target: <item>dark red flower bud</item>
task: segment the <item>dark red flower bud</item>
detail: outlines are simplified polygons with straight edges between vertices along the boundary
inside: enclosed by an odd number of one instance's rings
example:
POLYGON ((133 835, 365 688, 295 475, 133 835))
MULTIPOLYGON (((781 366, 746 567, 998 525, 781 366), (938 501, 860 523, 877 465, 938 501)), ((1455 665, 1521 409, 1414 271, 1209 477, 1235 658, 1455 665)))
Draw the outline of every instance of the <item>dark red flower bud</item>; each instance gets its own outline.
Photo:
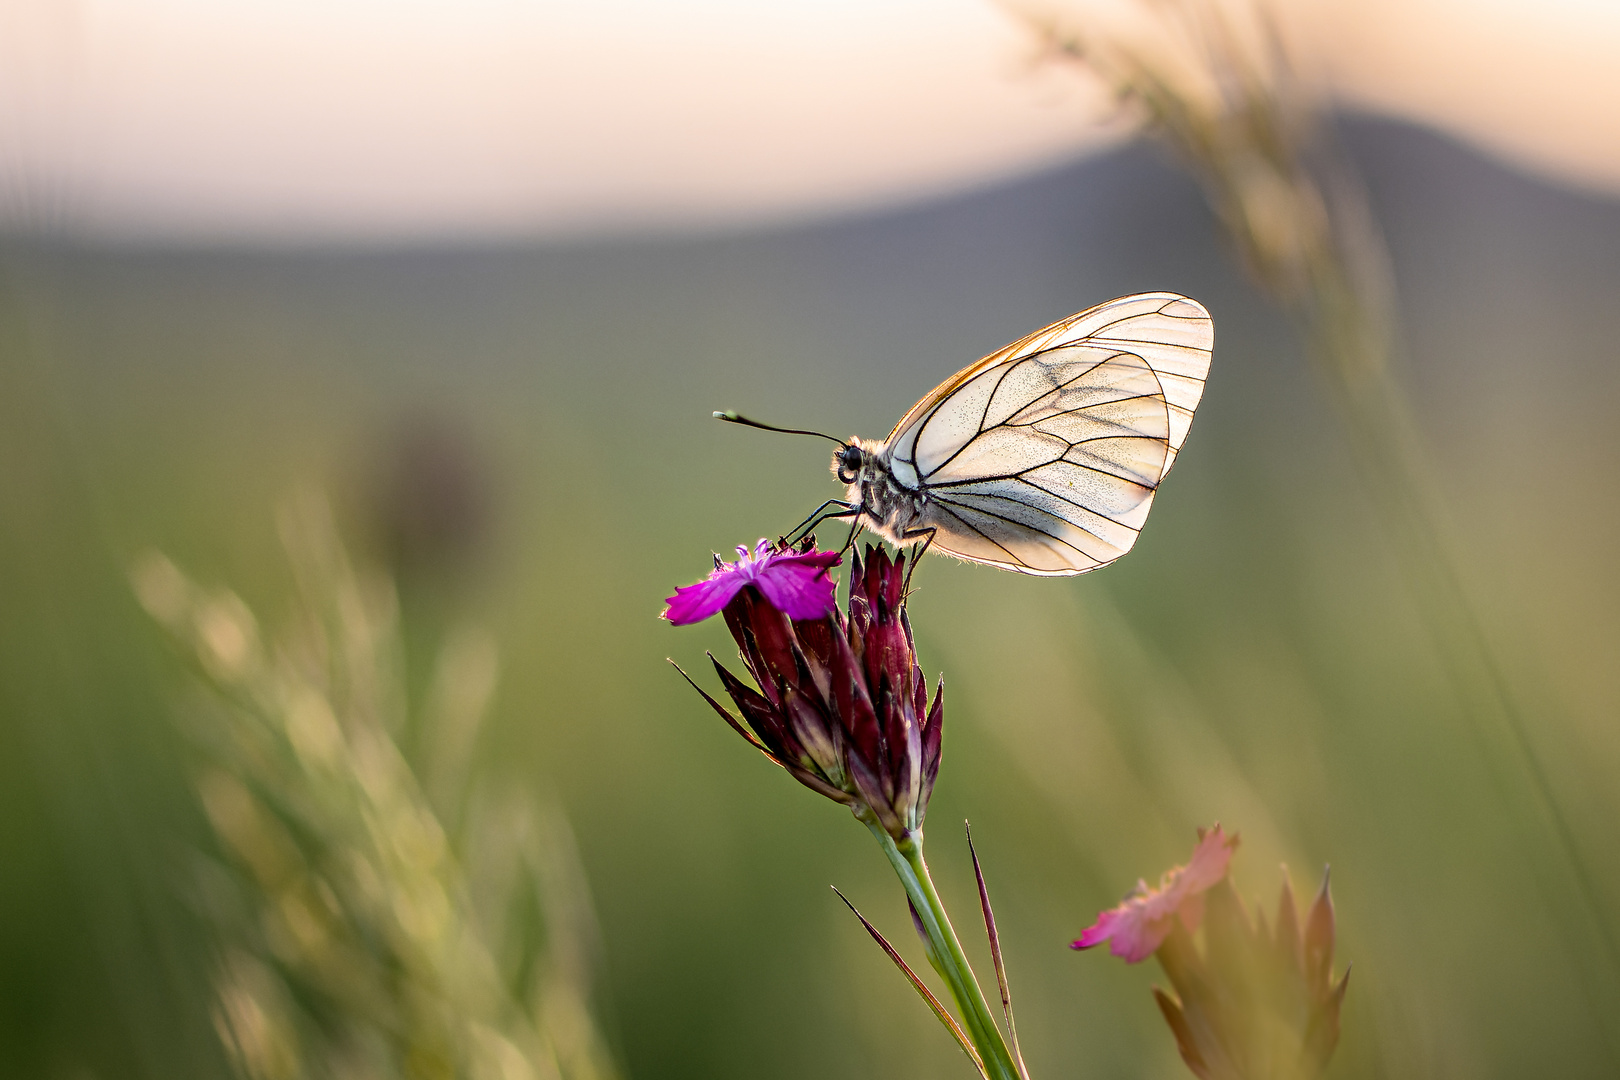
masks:
MULTIPOLYGON (((868 546, 865 559, 854 556, 847 619, 834 609, 817 618, 791 618, 754 582, 743 583, 723 606, 724 617, 757 690, 714 661, 721 682, 741 717, 740 721, 699 687, 699 692, 731 726, 807 786, 850 807, 860 818, 874 818, 897 840, 921 827, 940 763, 942 719, 942 684, 929 708, 926 682, 916 659, 904 594, 904 556, 891 559, 885 550, 868 546)), ((774 557, 822 567, 832 564, 808 543, 795 550, 772 553, 774 557)))

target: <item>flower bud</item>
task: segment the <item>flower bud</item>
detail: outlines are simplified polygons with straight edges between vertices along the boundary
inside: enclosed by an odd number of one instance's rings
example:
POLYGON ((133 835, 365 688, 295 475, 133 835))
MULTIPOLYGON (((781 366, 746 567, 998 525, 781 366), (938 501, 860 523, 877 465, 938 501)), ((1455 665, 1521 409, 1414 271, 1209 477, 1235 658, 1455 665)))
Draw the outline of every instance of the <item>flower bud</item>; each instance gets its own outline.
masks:
POLYGON ((690 622, 685 613, 722 611, 755 687, 713 661, 722 684, 740 716, 740 720, 698 687, 707 702, 736 730, 805 785, 849 807, 859 818, 875 818, 896 841, 921 827, 940 761, 942 724, 942 685, 929 708, 925 678, 916 660, 904 595, 904 556, 891 560, 886 551, 868 545, 865 559, 854 557, 847 619, 828 602, 817 615, 806 596, 833 595, 826 569, 839 561, 836 553, 815 551, 809 541, 797 548, 771 549, 762 541, 752 554, 741 548, 743 560, 717 568, 708 581, 678 591, 665 615, 673 622, 690 622))
POLYGON ((1157 955, 1175 993, 1154 987, 1155 1000, 1175 1036, 1183 1060, 1200 1080, 1310 1080, 1323 1072, 1339 1038, 1339 1013, 1349 977, 1348 968, 1336 982, 1331 975, 1336 923, 1327 877, 1301 926, 1286 869, 1275 920, 1269 928, 1259 907, 1252 919, 1227 878, 1227 863, 1238 841, 1217 827, 1200 831, 1200 843, 1189 866, 1168 871, 1156 890, 1142 884, 1119 906, 1101 915, 1073 946, 1082 949, 1110 939, 1112 952, 1133 963, 1157 955), (1202 949, 1193 936, 1202 928, 1202 949))

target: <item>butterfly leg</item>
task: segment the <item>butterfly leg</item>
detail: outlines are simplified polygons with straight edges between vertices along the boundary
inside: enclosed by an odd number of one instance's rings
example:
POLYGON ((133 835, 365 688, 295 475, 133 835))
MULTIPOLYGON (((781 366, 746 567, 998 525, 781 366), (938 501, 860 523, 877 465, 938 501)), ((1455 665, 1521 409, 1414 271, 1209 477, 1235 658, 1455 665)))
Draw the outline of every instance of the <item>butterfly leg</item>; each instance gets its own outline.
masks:
POLYGON ((910 530, 902 534, 901 542, 923 538, 923 542, 916 550, 912 558, 911 564, 907 571, 902 590, 902 596, 909 595, 910 581, 918 563, 931 545, 937 532, 937 527, 930 526, 925 528, 910 530))
POLYGON ((816 526, 827 520, 834 519, 859 518, 859 510, 849 503, 839 500, 829 500, 820 506, 802 523, 793 529, 783 539, 785 543, 797 543, 812 532, 816 526), (839 508, 831 512, 826 512, 830 506, 839 508))
POLYGON ((858 512, 854 517, 851 526, 850 532, 845 542, 838 552, 841 557, 852 548, 857 538, 864 529, 864 520, 858 512))

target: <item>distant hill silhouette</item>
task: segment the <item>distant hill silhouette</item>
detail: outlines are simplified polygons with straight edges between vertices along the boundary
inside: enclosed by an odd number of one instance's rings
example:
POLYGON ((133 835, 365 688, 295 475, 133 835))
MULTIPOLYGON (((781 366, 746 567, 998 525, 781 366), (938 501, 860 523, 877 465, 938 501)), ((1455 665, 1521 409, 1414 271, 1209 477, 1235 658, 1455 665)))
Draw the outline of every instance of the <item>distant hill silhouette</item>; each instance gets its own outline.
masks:
MULTIPOLYGON (((1180 290, 1205 302, 1217 319, 1217 354, 1199 432, 1277 432, 1318 428, 1323 409, 1291 329, 1236 269, 1195 186, 1155 145, 1137 144, 984 190, 843 219, 708 236, 549 245, 278 251, 65 247, 54 254, 64 369, 83 373, 83 406, 116 417, 141 401, 171 435, 194 425, 198 394, 214 412, 266 424, 261 441, 288 415, 346 422, 428 404, 477 411, 483 402, 585 416, 605 402, 649 439, 666 438, 721 406, 878 436, 926 389, 966 362, 1056 318, 1117 295, 1151 289, 1180 290)), ((1387 235, 1403 313, 1402 373, 1435 440, 1458 458, 1520 453, 1528 429, 1607 431, 1620 393, 1620 357, 1610 313, 1620 281, 1620 202, 1531 178, 1431 131, 1383 120, 1348 117, 1339 132, 1387 235)), ((698 442, 718 453, 737 442, 709 430, 698 442)))

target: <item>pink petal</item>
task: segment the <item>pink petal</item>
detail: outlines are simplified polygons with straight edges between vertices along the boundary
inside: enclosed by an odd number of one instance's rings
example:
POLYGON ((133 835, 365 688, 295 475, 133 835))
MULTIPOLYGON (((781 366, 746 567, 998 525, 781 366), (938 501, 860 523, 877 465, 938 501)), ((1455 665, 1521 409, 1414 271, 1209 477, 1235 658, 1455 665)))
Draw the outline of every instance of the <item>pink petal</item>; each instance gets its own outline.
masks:
POLYGON ((674 625, 686 625, 706 619, 722 611, 744 585, 753 584, 761 590, 767 601, 793 619, 817 619, 825 617, 835 606, 836 583, 825 573, 828 568, 841 562, 841 555, 833 551, 773 552, 768 541, 760 540, 752 550, 739 545, 737 562, 719 565, 703 582, 677 588, 675 595, 666 599, 666 608, 661 616, 674 625))
POLYGON ((1119 915, 1115 909, 1100 913, 1095 923, 1083 931, 1078 939, 1071 943, 1071 949, 1081 950, 1091 948, 1108 940, 1112 932, 1112 927, 1119 915))
POLYGON ((666 599, 666 608, 660 616, 674 625, 687 625, 705 620, 720 612, 748 581, 743 575, 735 572, 717 573, 708 579, 689 586, 676 587, 675 595, 666 599))
POLYGON ((1205 892, 1226 876, 1230 860, 1237 846, 1238 836, 1225 834, 1220 825, 1216 824, 1204 834, 1187 865, 1181 872, 1178 884, 1188 893, 1193 894, 1205 892))
POLYGON ((1087 949, 1110 941, 1107 951, 1127 963, 1139 963, 1151 956, 1168 938, 1174 919, 1153 915, 1152 908, 1137 896, 1097 916, 1097 921, 1083 931, 1071 949, 1087 949))
POLYGON ((1148 920, 1144 919, 1123 920, 1121 927, 1113 934, 1110 945, 1110 952, 1128 963, 1138 963, 1152 956, 1169 934, 1173 926, 1173 919, 1148 920))
POLYGON ((1130 963, 1140 962, 1153 954, 1167 936, 1173 924, 1172 919, 1150 916, 1148 905, 1139 898, 1133 898, 1113 909, 1101 913, 1093 926, 1083 931, 1079 939, 1072 943, 1071 948, 1086 949, 1110 940, 1110 952, 1130 963))
POLYGON ((1225 834, 1217 824, 1205 833, 1187 866, 1170 869, 1164 876, 1158 888, 1150 889, 1142 882, 1122 904, 1100 914, 1095 924, 1085 931, 1072 947, 1079 949, 1110 941, 1110 952, 1132 964, 1148 958, 1160 947, 1179 917, 1189 932, 1196 930, 1203 914, 1205 892, 1225 877, 1238 837, 1225 834))
POLYGON ((834 552, 819 552, 811 554, 777 557, 760 571, 754 583, 761 590, 767 601, 794 620, 818 619, 826 616, 836 606, 836 583, 825 572, 827 567, 837 563, 840 557, 834 552))

